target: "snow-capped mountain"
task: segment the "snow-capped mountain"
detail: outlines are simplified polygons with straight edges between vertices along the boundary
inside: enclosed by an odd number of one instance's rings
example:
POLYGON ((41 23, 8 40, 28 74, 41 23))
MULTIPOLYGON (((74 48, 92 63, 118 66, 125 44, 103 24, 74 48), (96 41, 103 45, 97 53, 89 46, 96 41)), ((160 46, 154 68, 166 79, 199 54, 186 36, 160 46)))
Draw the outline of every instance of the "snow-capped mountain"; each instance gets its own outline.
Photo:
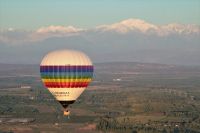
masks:
POLYGON ((102 25, 98 26, 95 28, 84 29, 78 28, 71 26, 57 26, 53 25, 46 27, 42 27, 33 31, 26 31, 10 28, 6 30, 0 30, 0 41, 4 42, 15 43, 28 42, 41 41, 49 38, 56 37, 61 37, 74 36, 81 35, 84 33, 92 35, 94 32, 92 31, 99 32, 105 34, 111 32, 122 34, 125 34, 133 32, 137 33, 141 33, 144 35, 150 35, 165 36, 174 34, 183 35, 200 35, 200 27, 199 25, 189 24, 181 24, 173 23, 165 25, 157 25, 150 23, 143 21, 145 20, 135 19, 128 19, 117 23, 115 23, 108 25, 102 25))
POLYGON ((108 31, 112 31, 125 34, 129 32, 136 31, 138 31, 144 33, 155 33, 158 35, 167 35, 171 33, 184 34, 196 33, 199 34, 200 32, 200 26, 191 24, 185 25, 187 24, 178 24, 174 23, 166 25, 156 25, 143 21, 145 20, 135 19, 126 19, 128 20, 124 20, 118 23, 116 23, 109 25, 102 25, 97 27, 96 30, 99 30, 104 32, 108 31))
POLYGON ((136 30, 140 31, 144 33, 148 31, 149 30, 158 30, 158 27, 152 24, 151 24, 139 19, 128 19, 123 21, 122 21, 118 23, 110 24, 112 25, 102 25, 97 27, 98 30, 107 31, 115 31, 121 33, 126 33, 131 31, 136 30))

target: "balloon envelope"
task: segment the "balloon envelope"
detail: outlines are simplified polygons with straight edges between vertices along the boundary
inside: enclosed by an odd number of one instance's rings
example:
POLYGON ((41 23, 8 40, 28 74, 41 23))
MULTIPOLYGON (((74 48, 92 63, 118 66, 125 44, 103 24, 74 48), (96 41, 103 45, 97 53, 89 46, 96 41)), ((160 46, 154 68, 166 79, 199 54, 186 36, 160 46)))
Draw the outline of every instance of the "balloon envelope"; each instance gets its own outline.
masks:
POLYGON ((78 98, 88 85, 90 82, 93 76, 93 66, 91 61, 88 56, 81 52, 72 50, 58 50, 60 51, 56 51, 48 53, 43 59, 40 66, 40 71, 42 80, 44 84, 52 94, 62 105, 65 109, 69 104, 71 104, 78 98))

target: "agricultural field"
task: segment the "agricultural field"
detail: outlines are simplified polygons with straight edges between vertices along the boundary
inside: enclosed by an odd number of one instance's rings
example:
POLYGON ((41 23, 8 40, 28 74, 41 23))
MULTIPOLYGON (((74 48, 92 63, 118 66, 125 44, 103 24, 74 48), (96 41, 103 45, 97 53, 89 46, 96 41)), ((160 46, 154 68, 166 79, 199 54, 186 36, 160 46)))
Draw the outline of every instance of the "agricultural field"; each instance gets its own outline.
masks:
POLYGON ((63 110, 61 106, 45 88, 40 80, 39 69, 38 65, 14 65, 0 64, 0 133, 58 133, 75 133, 79 132, 84 133, 99 133, 103 132, 118 133, 169 133, 196 133, 200 132, 200 67, 166 65, 162 64, 140 63, 133 63, 129 62, 125 63, 116 62, 114 63, 101 63, 95 64, 95 72, 93 81, 90 85, 74 104, 70 106, 71 115, 68 117, 63 116, 63 110))

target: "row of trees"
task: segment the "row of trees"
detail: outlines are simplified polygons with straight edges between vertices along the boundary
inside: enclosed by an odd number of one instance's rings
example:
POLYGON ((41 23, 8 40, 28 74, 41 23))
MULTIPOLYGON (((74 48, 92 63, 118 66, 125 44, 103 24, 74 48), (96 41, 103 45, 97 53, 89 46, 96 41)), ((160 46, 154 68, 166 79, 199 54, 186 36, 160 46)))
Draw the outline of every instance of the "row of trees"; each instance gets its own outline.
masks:
POLYGON ((97 128, 98 130, 107 131, 111 131, 126 132, 131 133, 129 132, 135 133, 139 132, 140 133, 147 133, 145 132, 152 133, 185 133, 197 133, 198 131, 191 129, 187 127, 167 127, 159 126, 159 127, 150 123, 151 124, 143 124, 126 122, 126 121, 121 122, 117 120, 114 118, 107 118, 103 117, 99 119, 97 123, 97 128))

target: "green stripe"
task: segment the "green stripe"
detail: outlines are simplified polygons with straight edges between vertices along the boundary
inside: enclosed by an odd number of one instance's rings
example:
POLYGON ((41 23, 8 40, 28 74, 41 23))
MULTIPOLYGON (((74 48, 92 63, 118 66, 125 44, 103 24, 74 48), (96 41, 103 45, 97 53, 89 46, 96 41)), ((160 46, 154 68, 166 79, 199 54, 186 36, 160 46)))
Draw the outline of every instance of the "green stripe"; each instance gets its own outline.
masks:
POLYGON ((65 72, 67 73, 61 72, 63 73, 41 73, 41 76, 53 76, 53 75, 62 77, 67 76, 91 76, 94 74, 90 72, 74 73, 70 72, 72 73, 68 72, 65 72))

